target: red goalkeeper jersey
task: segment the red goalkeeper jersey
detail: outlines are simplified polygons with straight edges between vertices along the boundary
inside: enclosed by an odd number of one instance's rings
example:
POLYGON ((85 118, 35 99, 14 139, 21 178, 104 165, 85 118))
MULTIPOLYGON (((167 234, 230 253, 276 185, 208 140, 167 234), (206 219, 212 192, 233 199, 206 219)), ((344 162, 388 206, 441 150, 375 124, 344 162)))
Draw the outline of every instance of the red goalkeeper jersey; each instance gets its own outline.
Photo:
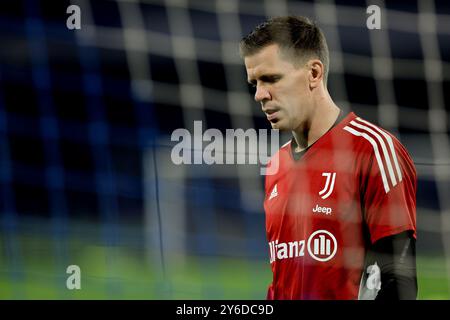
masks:
POLYGON ((407 151, 394 136, 382 129, 358 117, 350 112, 346 117, 315 142, 298 161, 294 160, 290 142, 284 145, 272 158, 269 164, 270 170, 277 168, 276 174, 266 176, 264 206, 266 214, 266 228, 273 279, 267 294, 267 299, 358 299, 361 288, 366 285, 363 280, 366 272, 364 265, 368 245, 383 237, 410 230, 416 235, 416 187, 417 181, 415 167, 407 151))

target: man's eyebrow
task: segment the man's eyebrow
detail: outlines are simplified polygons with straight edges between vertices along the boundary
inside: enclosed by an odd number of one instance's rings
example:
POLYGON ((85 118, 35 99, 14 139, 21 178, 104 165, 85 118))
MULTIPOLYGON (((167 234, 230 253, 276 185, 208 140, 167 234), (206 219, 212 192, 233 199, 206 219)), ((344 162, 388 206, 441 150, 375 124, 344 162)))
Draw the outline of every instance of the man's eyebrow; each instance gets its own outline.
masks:
MULTIPOLYGON (((281 77, 281 75, 276 73, 273 73, 269 74, 264 74, 258 77, 257 78, 261 80, 266 82, 269 81, 273 81, 273 80, 281 77)), ((248 79, 247 81, 248 83, 253 85, 256 84, 257 80, 255 79, 248 79)))

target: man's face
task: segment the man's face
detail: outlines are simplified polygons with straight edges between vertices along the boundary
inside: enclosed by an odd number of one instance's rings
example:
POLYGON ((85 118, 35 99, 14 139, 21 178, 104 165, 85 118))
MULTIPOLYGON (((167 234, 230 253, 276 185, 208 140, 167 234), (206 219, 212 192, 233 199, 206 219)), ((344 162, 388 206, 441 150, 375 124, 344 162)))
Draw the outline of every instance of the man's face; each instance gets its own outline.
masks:
POLYGON ((278 44, 272 44, 262 49, 255 54, 245 57, 245 64, 247 72, 248 82, 256 87, 255 100, 261 103, 262 110, 271 124, 273 129, 288 130, 295 130, 301 125, 308 121, 311 114, 311 102, 308 80, 308 69, 304 66, 294 66, 280 51, 278 44))

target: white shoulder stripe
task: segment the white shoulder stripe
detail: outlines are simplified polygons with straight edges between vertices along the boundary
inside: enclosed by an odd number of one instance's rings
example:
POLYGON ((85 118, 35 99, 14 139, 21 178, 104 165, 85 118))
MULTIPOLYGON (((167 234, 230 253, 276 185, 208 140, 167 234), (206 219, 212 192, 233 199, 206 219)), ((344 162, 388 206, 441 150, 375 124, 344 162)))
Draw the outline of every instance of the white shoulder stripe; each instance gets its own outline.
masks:
POLYGON ((360 132, 348 126, 345 126, 344 129, 345 130, 356 136, 361 136, 367 140, 372 144, 375 154, 378 165, 380 170, 385 191, 387 194, 390 190, 385 171, 383 163, 381 159, 377 144, 374 139, 367 134, 363 132, 360 132))
POLYGON ((367 126, 360 124, 355 121, 351 121, 350 124, 365 131, 369 133, 373 136, 379 141, 381 148, 383 152, 384 159, 390 176, 393 187, 397 184, 397 180, 395 175, 388 151, 387 150, 386 145, 384 141, 380 135, 367 126))
POLYGON ((369 122, 358 117, 358 118, 355 119, 357 120, 364 123, 373 128, 383 135, 386 139, 389 145, 391 153, 394 163, 399 180, 399 182, 402 181, 402 174, 399 166, 398 161, 392 139, 388 134, 376 126, 369 122))

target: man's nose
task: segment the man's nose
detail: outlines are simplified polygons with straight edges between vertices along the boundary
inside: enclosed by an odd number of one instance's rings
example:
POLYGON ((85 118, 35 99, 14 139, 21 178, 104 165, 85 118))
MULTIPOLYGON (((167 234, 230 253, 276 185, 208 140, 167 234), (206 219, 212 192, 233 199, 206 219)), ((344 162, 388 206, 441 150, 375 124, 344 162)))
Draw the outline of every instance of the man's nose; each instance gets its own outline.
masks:
POLYGON ((256 89, 255 95, 254 97, 255 101, 260 102, 270 99, 270 93, 268 89, 263 86, 257 86, 256 89))

